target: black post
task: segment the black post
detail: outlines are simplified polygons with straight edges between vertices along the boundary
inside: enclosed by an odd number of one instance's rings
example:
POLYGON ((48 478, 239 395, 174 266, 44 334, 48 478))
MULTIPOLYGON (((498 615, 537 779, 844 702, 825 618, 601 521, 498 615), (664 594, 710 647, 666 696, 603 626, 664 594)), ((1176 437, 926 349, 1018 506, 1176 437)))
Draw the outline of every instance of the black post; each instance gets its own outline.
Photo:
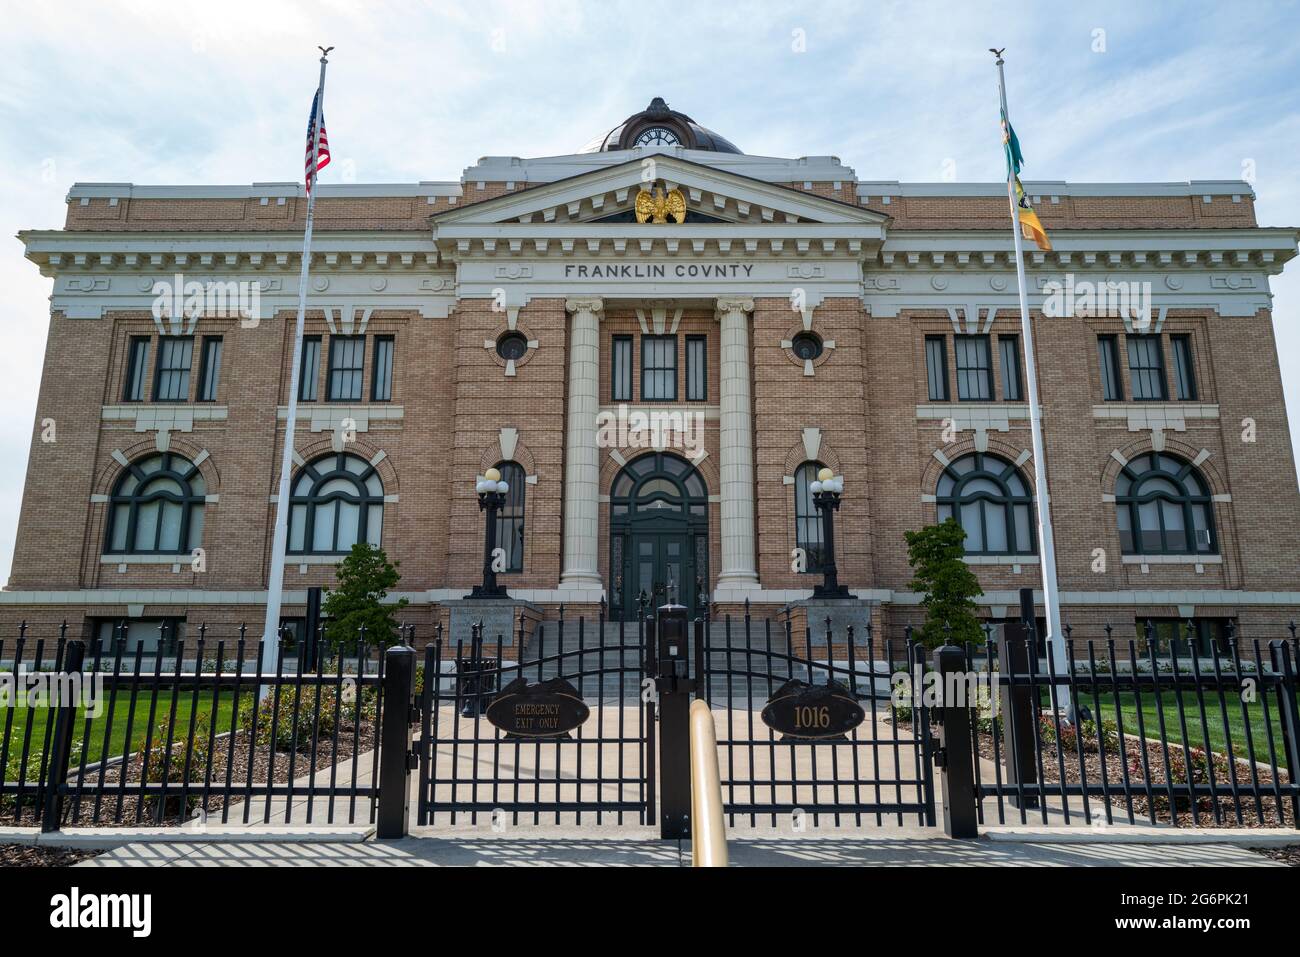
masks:
MULTIPOLYGON (((1270 653, 1273 669, 1280 677, 1277 687, 1277 703, 1283 750, 1289 781, 1295 782, 1300 771, 1300 710, 1297 706, 1297 682, 1289 645, 1286 641, 1275 640, 1270 643, 1270 653)), ((1300 829, 1300 799, 1292 792, 1292 807, 1295 826, 1300 829)))
POLYGON ((660 811, 661 837, 665 839, 686 838, 691 835, 690 818, 691 796, 690 769, 689 710, 694 683, 689 679, 688 628, 687 608, 677 605, 665 605, 658 609, 656 633, 657 667, 656 683, 659 699, 660 765, 660 811))
POLYGON ((307 590, 307 599, 302 639, 303 647, 299 652, 300 656, 305 653, 305 671, 318 672, 320 668, 320 648, 319 635, 322 594, 322 588, 318 586, 309 586, 307 590))
MULTIPOLYGON (((77 677, 77 683, 63 682, 63 689, 69 692, 68 700, 59 700, 51 745, 51 754, 48 767, 41 821, 41 830, 46 833, 58 830, 64 805, 62 790, 67 780, 72 741, 74 736, 78 701, 70 695, 73 691, 80 693, 81 674, 85 651, 85 643, 81 640, 74 640, 67 643, 63 670, 64 674, 77 677)), ((51 689, 51 698, 57 698, 61 689, 51 689)))
POLYGON ((951 838, 973 839, 978 837, 977 815, 971 731, 971 702, 964 699, 968 686, 966 657, 962 648, 952 645, 943 645, 933 652, 933 665, 938 675, 942 701, 939 707, 940 725, 940 755, 938 762, 943 771, 943 820, 945 833, 951 838))
POLYGON ((1037 627, 1036 609, 1033 589, 1028 587, 1019 588, 1020 620, 1028 629, 1029 634, 1033 640, 1033 653, 1037 656, 1040 650, 1039 643, 1042 639, 1037 627))
POLYGON ((478 495, 479 508, 486 513, 485 545, 482 583, 473 587, 470 598, 508 598, 507 591, 498 584, 496 571, 493 567, 493 554, 497 546, 497 529, 496 518, 498 510, 504 505, 506 495, 502 492, 483 492, 478 495))
POLYGON ((839 583, 835 552, 834 527, 834 512, 839 510, 841 502, 841 494, 837 492, 822 491, 813 494, 814 504, 821 513, 823 542, 822 565, 823 583, 814 587, 813 598, 850 598, 847 588, 839 583))
POLYGON ((410 814, 409 799, 410 773, 415 764, 412 741, 411 713, 415 679, 415 650, 402 644, 390 648, 385 652, 379 774, 379 793, 376 832, 377 839, 396 839, 408 835, 410 814))
MULTIPOLYGON (((1011 678, 1030 674, 1029 655, 1037 653, 1029 647, 1030 630, 1022 623, 998 625, 997 636, 998 669, 1004 679, 1000 684, 999 713, 1002 721, 1003 758, 1007 785, 1014 787, 1021 785, 1033 786, 1037 784, 1035 745, 1036 710, 1030 686, 1026 684, 1013 684, 1011 678)), ((1025 794, 1023 808, 1037 808, 1038 796, 1025 794)), ((1018 796, 1011 796, 1013 806, 1021 807, 1018 796)))

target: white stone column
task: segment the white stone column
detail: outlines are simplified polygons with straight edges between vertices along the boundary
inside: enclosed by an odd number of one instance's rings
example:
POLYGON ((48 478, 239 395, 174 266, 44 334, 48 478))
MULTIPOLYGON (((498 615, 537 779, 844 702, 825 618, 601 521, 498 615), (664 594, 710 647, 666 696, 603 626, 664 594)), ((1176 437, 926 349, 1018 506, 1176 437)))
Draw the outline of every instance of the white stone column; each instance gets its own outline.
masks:
POLYGON ((720 430, 721 564, 716 597, 725 601, 728 593, 759 588, 755 562, 754 463, 752 420, 751 361, 749 339, 749 316, 754 307, 752 299, 724 298, 717 301, 717 318, 720 323, 720 430))
POLYGON ((596 441, 598 408, 599 356, 599 317, 603 302, 598 298, 579 298, 566 301, 566 308, 572 315, 568 345, 569 364, 564 493, 563 560, 560 587, 565 589, 602 591, 604 587, 598 571, 599 463, 596 441))

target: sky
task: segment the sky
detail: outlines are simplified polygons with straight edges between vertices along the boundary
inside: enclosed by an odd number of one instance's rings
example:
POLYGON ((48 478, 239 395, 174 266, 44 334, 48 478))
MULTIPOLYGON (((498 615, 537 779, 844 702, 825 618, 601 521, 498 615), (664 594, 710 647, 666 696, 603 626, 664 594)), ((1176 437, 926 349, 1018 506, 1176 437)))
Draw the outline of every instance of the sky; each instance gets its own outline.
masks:
MULTIPOLYGON (((1005 47, 1011 113, 1026 159, 1024 178, 1079 182, 1253 179, 1260 225, 1300 227, 1300 9, 1288 3, 1125 3, 1045 4, 595 2, 431 3, 334 0, 200 3, 0 0, 0 398, 0 583, 9 575, 46 339, 50 284, 24 256, 17 230, 61 227, 72 183, 221 184, 298 180, 302 172, 304 129, 318 70, 316 45, 333 45, 325 110, 334 160, 321 182, 455 180, 481 156, 570 154, 658 96, 753 155, 835 155, 867 180, 994 182, 1004 177, 995 71, 988 47, 1005 47)), ((1300 436, 1300 270, 1299 259, 1273 281, 1274 318, 1294 447, 1300 436)))

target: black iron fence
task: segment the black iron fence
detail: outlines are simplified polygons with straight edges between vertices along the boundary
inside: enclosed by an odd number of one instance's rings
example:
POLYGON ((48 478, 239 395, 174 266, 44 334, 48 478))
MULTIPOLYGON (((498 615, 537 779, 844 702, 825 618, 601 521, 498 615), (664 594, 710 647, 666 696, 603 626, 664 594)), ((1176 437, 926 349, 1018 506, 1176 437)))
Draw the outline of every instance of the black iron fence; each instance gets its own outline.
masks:
POLYGON ((725 808, 733 823, 807 814, 812 823, 936 823, 936 769, 947 775, 943 816, 950 833, 969 834, 978 823, 1232 825, 1296 827, 1300 812, 1300 725, 1296 637, 1251 641, 1231 632, 1202 643, 1066 633, 1063 657, 1020 625, 1005 625, 981 644, 928 652, 916 641, 878 638, 871 629, 793 633, 789 621, 685 619, 680 609, 671 641, 653 617, 635 622, 561 619, 516 636, 484 635, 480 625, 464 642, 403 630, 406 641, 429 640, 426 649, 370 649, 362 632, 351 650, 292 656, 292 645, 279 644, 274 665, 263 665, 263 643, 202 628, 192 644, 181 638, 158 654, 118 638, 90 644, 60 634, 0 640, 0 824, 58 827, 205 824, 377 824, 382 837, 406 832, 412 770, 419 824, 480 820, 651 823, 669 813, 667 768, 686 744, 670 738, 669 702, 702 697, 715 714, 725 808), (843 729, 782 730, 778 704, 820 696, 854 717, 843 729))
POLYGON ((779 815, 803 815, 816 827, 827 817, 832 824, 894 821, 934 826, 935 818, 932 729, 925 700, 918 701, 916 719, 902 722, 888 708, 892 675, 924 666, 924 648, 910 640, 874 640, 870 623, 860 630, 848 625, 840 636, 808 627, 797 642, 790 620, 754 622, 748 613, 735 622, 729 615, 718 622, 696 621, 694 642, 698 695, 717 711, 720 774, 725 810, 733 826, 738 817, 747 817, 752 827, 762 815, 775 825, 779 815), (791 680, 815 686, 837 685, 864 707, 863 721, 844 733, 821 738, 779 733, 762 720, 763 707, 791 680))
POLYGON ((480 624, 468 640, 444 641, 439 628, 423 654, 420 695, 418 824, 478 822, 480 815, 490 815, 495 823, 583 820, 650 823, 655 816, 655 701, 641 698, 642 683, 653 653, 648 647, 646 622, 607 622, 602 612, 595 622, 565 620, 562 607, 559 620, 518 635, 513 650, 506 645, 510 635, 484 635, 480 624), (499 695, 511 697, 540 714, 579 709, 580 723, 552 734, 558 725, 506 728, 488 720, 487 708, 499 695))
POLYGON ((1201 648, 1192 643, 1161 647, 1156 640, 1065 639, 1065 661, 1059 661, 1051 642, 1040 659, 1030 629, 1007 625, 997 639, 965 648, 970 705, 975 800, 981 823, 1093 824, 1122 822, 1184 826, 1297 826, 1300 809, 1300 720, 1297 716, 1296 639, 1246 640, 1235 635, 1201 648))
POLYGON ((120 639, 91 643, 60 636, 0 639, 0 689, 6 697, 0 710, 0 823, 43 827, 161 825, 228 823, 367 823, 375 819, 384 675, 384 654, 366 650, 338 654, 315 670, 304 670, 305 659, 287 660, 282 646, 269 667, 263 663, 263 642, 242 637, 214 638, 204 626, 193 645, 179 639, 161 655, 120 639))

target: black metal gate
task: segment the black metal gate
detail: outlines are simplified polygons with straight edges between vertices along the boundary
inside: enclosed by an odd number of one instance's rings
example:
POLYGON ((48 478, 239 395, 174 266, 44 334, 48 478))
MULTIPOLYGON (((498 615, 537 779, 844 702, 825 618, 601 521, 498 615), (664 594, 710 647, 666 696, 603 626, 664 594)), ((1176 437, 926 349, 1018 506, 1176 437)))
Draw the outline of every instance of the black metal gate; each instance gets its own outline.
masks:
POLYGON ((748 613, 737 623, 728 616, 721 622, 695 622, 695 668, 698 692, 717 713, 719 762, 724 808, 730 824, 747 815, 751 825, 766 816, 774 826, 780 815, 803 815, 815 826, 827 817, 833 825, 896 822, 935 825, 933 741, 926 706, 919 699, 915 710, 890 706, 891 676, 925 666, 923 650, 909 641, 883 641, 877 649, 869 622, 860 634, 850 625, 841 637, 805 631, 797 643, 790 622, 761 621, 756 629, 748 613), (822 686, 832 680, 851 692, 865 710, 865 721, 842 737, 815 740, 781 735, 763 723, 760 713, 775 691, 791 678, 822 686))
POLYGON ((642 700, 646 633, 644 622, 606 622, 603 612, 592 629, 584 619, 568 623, 562 618, 552 625, 539 625, 531 636, 514 635, 513 647, 502 635, 483 637, 480 625, 471 640, 446 644, 438 637, 425 649, 420 715, 418 824, 425 825, 491 815, 493 825, 524 821, 580 824, 585 820, 648 823, 654 820, 654 769, 655 721, 653 699, 642 700), (562 677, 574 687, 590 709, 590 717, 574 731, 555 737, 509 737, 484 717, 485 706, 497 691, 521 677, 532 684, 562 677), (506 660, 506 651, 515 651, 515 660, 506 660))

